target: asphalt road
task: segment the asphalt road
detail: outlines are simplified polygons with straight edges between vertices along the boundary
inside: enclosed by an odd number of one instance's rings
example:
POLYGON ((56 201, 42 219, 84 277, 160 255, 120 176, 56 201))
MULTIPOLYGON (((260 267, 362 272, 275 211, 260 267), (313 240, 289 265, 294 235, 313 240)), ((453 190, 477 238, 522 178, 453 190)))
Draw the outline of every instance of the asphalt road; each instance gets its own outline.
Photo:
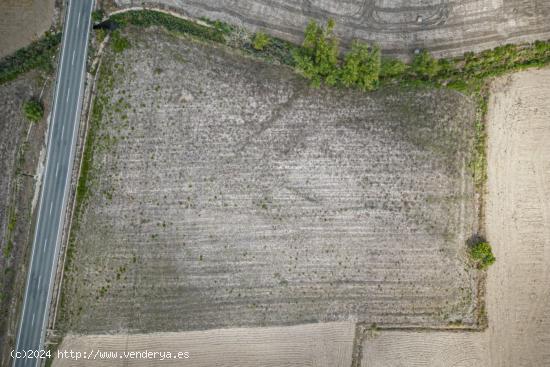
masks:
MULTIPOLYGON (((38 209, 38 216, 26 286, 22 316, 17 338, 16 351, 37 351, 43 348, 51 296, 67 199, 69 190, 71 173, 84 84, 88 38, 90 29, 93 0, 69 0, 64 26, 61 56, 51 118, 45 169, 42 181, 42 189, 38 209)), ((38 365, 41 361, 33 358, 14 358, 13 365, 17 367, 38 365)))

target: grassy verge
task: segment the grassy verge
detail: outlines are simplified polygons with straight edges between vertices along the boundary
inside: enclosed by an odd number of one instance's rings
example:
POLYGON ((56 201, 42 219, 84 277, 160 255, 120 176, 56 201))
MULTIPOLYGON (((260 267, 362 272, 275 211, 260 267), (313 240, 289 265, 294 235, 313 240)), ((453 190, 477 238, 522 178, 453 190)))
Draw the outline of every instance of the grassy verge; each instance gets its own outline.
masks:
POLYGON ((110 20, 121 26, 124 26, 129 24, 142 27, 161 26, 171 32, 182 34, 188 34, 202 39, 219 43, 225 43, 225 39, 224 35, 231 31, 221 26, 226 23, 219 22, 220 26, 215 26, 209 27, 164 13, 150 10, 137 10, 116 14, 110 17, 110 20))
POLYGON ((52 70, 53 66, 52 61, 58 46, 61 40, 61 33, 46 33, 46 35, 39 40, 32 43, 28 46, 17 51, 15 53, 0 60, 0 84, 14 79, 21 74, 38 67, 42 68, 48 71, 52 70))

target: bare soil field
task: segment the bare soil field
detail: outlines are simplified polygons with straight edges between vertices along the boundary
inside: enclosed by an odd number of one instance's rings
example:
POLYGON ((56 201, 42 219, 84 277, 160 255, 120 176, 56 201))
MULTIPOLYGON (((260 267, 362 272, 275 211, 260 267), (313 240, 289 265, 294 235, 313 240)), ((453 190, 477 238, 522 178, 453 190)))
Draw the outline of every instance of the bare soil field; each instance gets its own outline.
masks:
POLYGON ((55 359, 53 365, 58 367, 79 365, 77 366, 178 366, 209 367, 213 366, 266 367, 294 366, 309 367, 349 367, 351 363, 352 348, 355 326, 350 322, 340 323, 314 324, 286 327, 231 329, 173 333, 132 334, 128 335, 101 335, 81 336, 69 335, 65 337, 59 351, 70 350, 89 353, 91 347, 105 353, 142 352, 146 350, 153 352, 189 352, 189 359, 121 359, 97 358, 93 360, 55 359))
POLYGON ((389 326, 447 326, 451 321, 474 326, 478 275, 465 264, 465 241, 477 228, 472 178, 465 165, 471 159, 474 107, 468 99, 455 92, 442 90, 382 90, 371 95, 349 90, 313 89, 290 69, 262 63, 225 48, 174 37, 154 29, 129 31, 131 47, 119 55, 108 50, 102 61, 104 113, 99 125, 91 130, 96 139, 88 181, 88 197, 78 221, 73 249, 64 279, 60 320, 55 327, 75 333, 127 333, 283 325, 336 321, 357 321, 389 326))
POLYGON ((488 188, 486 213, 488 238, 492 245, 497 261, 489 270, 487 284, 487 304, 489 319, 489 327, 484 333, 428 333, 382 332, 377 338, 368 338, 364 345, 363 367, 429 366, 538 367, 550 365, 550 138, 550 69, 523 72, 499 79, 493 84, 488 119, 488 188))
POLYGON ((0 365, 4 365, 9 354, 7 352, 12 344, 16 327, 18 306, 17 299, 24 287, 25 281, 24 261, 28 243, 32 211, 32 202, 35 195, 35 175, 41 150, 44 143, 46 124, 45 120, 32 124, 25 118, 21 110, 24 102, 32 97, 38 97, 42 92, 46 116, 49 108, 49 94, 51 90, 51 80, 46 80, 42 72, 32 71, 12 81, 0 86, 0 252, 0 365))
POLYGON ((53 22, 55 4, 55 0, 2 0, 0 3, 0 12, 1 16, 0 21, 0 58, 10 54, 36 40, 46 31, 49 29, 53 22))
POLYGON ((199 18, 203 16, 222 20, 251 29, 262 29, 271 34, 296 42, 301 42, 304 29, 309 19, 323 21, 332 18, 337 22, 336 32, 346 43, 355 38, 379 44, 386 53, 397 55, 409 55, 416 48, 426 48, 439 56, 459 55, 467 51, 477 51, 490 48, 506 43, 550 38, 550 3, 546 0, 474 0, 470 1, 454 0, 349 0, 345 1, 325 0, 246 0, 242 1, 220 0, 113 0, 120 6, 152 5, 169 7, 191 17, 199 18))

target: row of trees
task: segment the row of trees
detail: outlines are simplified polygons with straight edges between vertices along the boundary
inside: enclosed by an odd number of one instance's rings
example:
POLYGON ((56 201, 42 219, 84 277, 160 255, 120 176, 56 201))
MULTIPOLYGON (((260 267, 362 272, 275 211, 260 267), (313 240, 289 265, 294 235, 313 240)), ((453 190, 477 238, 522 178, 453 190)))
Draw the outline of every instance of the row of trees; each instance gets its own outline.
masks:
POLYGON ((429 79, 435 76, 440 70, 440 65, 426 50, 417 54, 410 66, 397 59, 382 59, 380 48, 376 45, 371 45, 356 40, 352 42, 350 51, 340 59, 339 41, 333 33, 335 24, 334 20, 329 19, 325 28, 312 21, 308 24, 305 31, 304 41, 300 50, 294 53, 294 58, 296 70, 310 80, 314 86, 319 86, 323 83, 332 86, 356 87, 366 91, 374 90, 378 87, 380 78, 395 78, 405 73, 410 72, 422 79, 429 79))

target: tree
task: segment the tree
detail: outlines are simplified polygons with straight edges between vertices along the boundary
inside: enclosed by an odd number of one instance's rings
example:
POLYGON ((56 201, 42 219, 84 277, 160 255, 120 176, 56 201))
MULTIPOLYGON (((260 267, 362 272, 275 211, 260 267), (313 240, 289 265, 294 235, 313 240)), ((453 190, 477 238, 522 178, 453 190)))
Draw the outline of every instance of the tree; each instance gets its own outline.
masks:
POLYGON ((270 38, 264 32, 258 31, 260 32, 255 33, 253 38, 252 43, 253 48, 259 51, 263 50, 264 48, 268 46, 270 42, 270 38))
POLYGON ((426 50, 422 50, 421 52, 416 55, 413 60, 412 67, 416 75, 424 79, 431 79, 439 73, 441 67, 435 58, 426 50))
POLYGON ((470 247, 469 252, 471 257, 478 265, 481 269, 485 269, 494 263, 496 259, 495 258, 492 252, 491 246, 485 241, 482 241, 477 243, 470 247))
POLYGON ((43 116, 44 110, 41 102, 37 100, 33 99, 32 99, 25 102, 24 101, 23 107, 23 111, 27 119, 32 122, 37 122, 41 120, 43 116))
POLYGON ((381 56, 379 47, 375 46, 371 47, 367 44, 355 40, 352 44, 351 51, 346 55, 340 78, 342 84, 348 87, 353 86, 357 86, 366 91, 373 90, 378 86, 381 64, 381 56))
POLYGON ((313 85, 318 86, 323 81, 329 85, 335 85, 338 80, 338 41, 333 32, 335 24, 334 20, 329 19, 325 28, 320 26, 314 21, 310 21, 306 27, 302 50, 294 54, 297 71, 307 78, 311 79, 313 85))

